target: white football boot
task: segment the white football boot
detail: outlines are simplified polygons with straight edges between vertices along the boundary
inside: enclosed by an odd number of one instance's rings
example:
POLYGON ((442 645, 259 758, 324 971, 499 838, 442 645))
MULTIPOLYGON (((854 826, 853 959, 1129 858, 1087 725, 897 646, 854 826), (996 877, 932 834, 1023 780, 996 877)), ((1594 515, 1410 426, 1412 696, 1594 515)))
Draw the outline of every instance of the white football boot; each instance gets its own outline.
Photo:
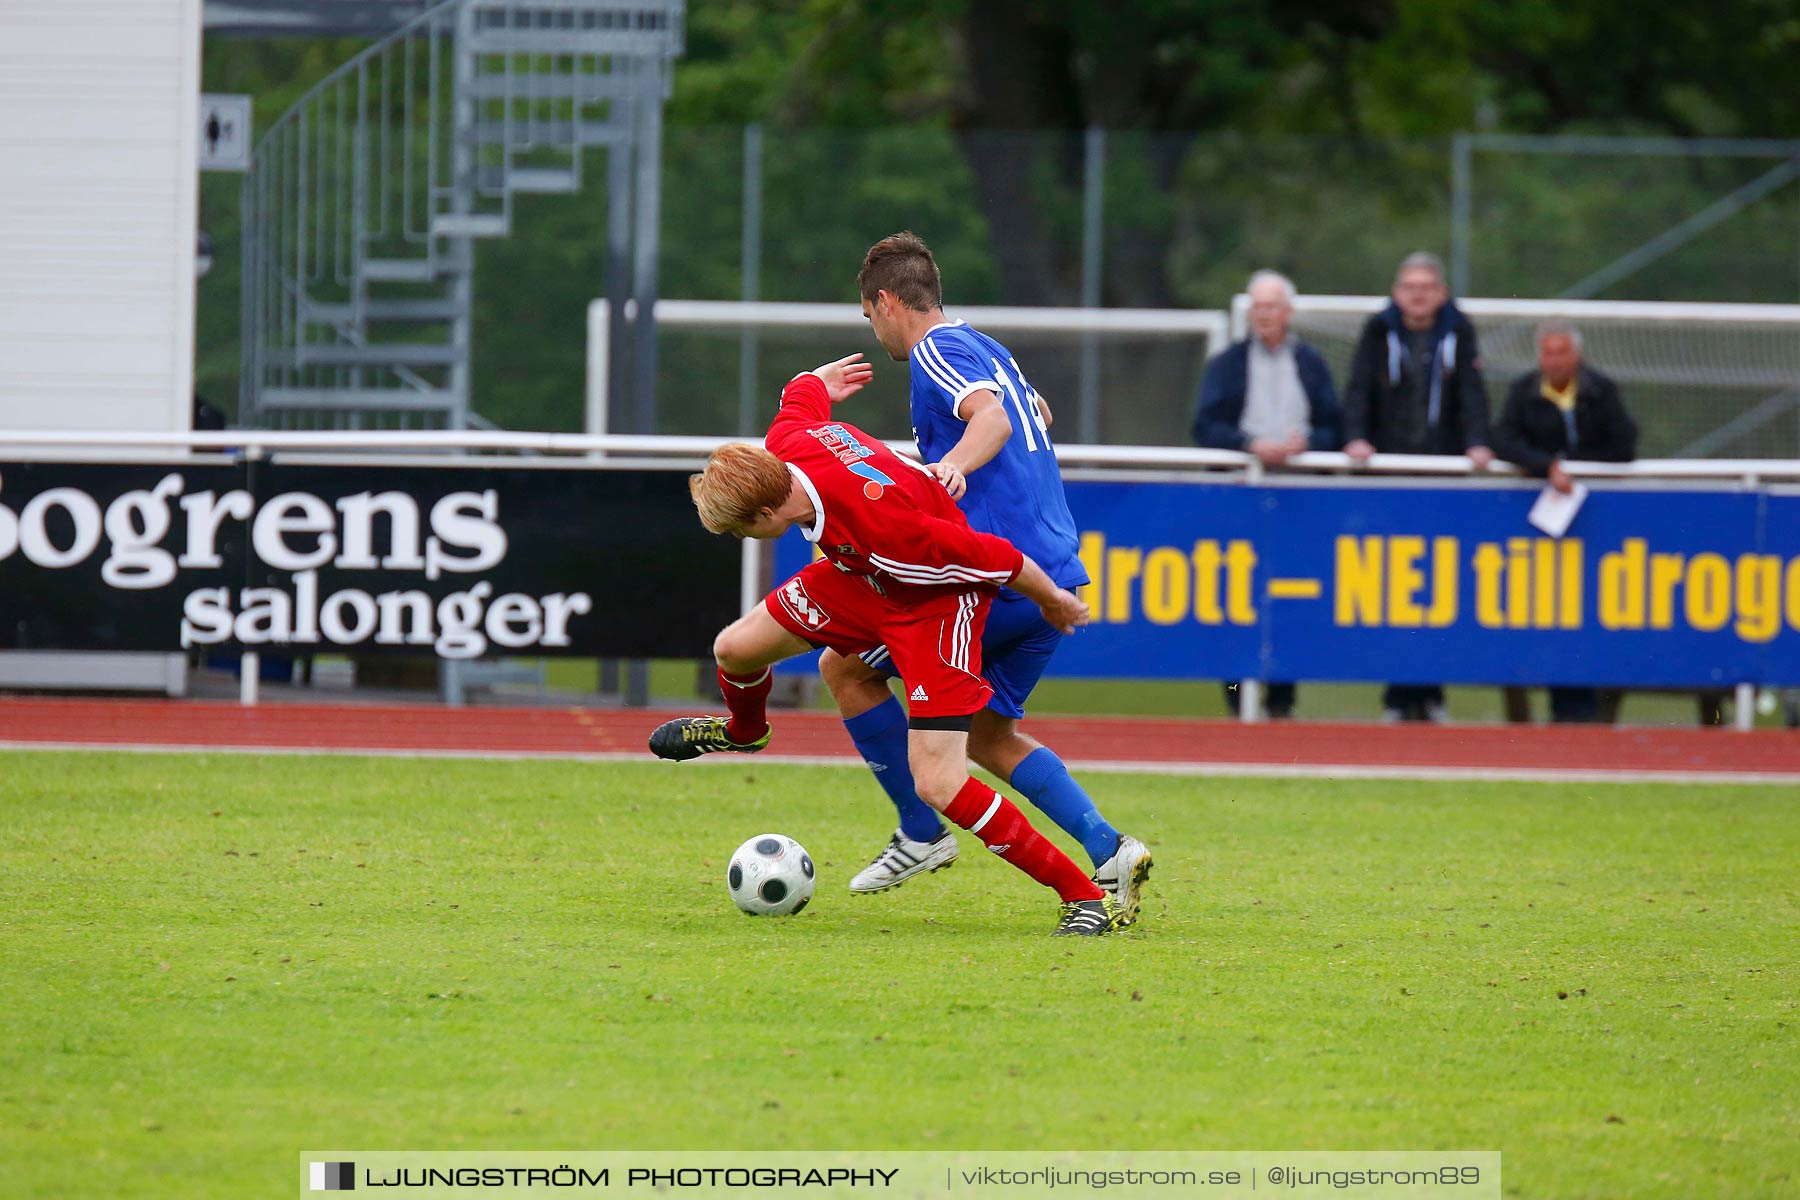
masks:
POLYGON ((871 864, 852 878, 848 889, 854 893, 875 893, 895 887, 915 875, 936 871, 952 865, 958 853, 957 842, 946 827, 935 840, 928 842, 913 841, 898 828, 887 846, 879 853, 871 864))
POLYGON ((1122 913, 1120 928, 1135 923, 1139 915, 1142 889, 1149 876, 1153 863, 1150 851, 1144 843, 1128 835, 1122 835, 1114 855, 1097 868, 1092 879, 1101 889, 1118 900, 1122 913))

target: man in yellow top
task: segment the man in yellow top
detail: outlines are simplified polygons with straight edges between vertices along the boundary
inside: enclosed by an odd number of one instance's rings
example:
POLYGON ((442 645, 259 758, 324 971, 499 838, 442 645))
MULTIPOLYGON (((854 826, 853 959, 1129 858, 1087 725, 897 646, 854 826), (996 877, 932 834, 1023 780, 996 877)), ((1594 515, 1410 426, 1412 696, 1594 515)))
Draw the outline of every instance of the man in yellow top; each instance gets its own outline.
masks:
MULTIPOLYGON (((1539 369, 1520 376, 1511 383, 1501 418, 1492 429, 1492 446, 1499 458, 1515 463, 1528 474, 1546 478, 1558 491, 1568 493, 1574 482, 1563 464, 1565 460, 1625 462, 1635 458, 1638 428, 1624 407, 1615 382, 1582 362, 1582 339, 1578 330, 1566 323, 1541 325, 1537 335, 1539 369)), ((1600 718, 1599 693, 1592 687, 1553 687, 1549 689, 1552 718, 1557 721, 1593 721, 1600 718)), ((1523 712, 1523 688, 1508 697, 1509 713, 1523 712)))
POLYGON ((1612 379, 1584 364, 1581 332, 1566 323, 1551 323, 1538 329, 1538 370, 1521 375, 1511 383, 1502 416, 1491 432, 1493 447, 1498 457, 1516 464, 1527 473, 1547 479, 1559 492, 1569 492, 1573 481, 1562 464, 1564 460, 1626 462, 1635 459, 1638 431, 1612 379))

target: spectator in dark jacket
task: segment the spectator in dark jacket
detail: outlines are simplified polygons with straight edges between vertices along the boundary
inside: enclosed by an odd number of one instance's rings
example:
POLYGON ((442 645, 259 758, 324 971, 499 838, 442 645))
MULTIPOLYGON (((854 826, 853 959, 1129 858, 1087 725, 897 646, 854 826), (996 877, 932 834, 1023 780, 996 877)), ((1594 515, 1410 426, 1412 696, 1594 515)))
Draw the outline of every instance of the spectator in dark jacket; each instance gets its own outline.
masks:
POLYGON ((1355 350, 1344 406, 1345 453, 1363 462, 1374 453, 1468 455, 1477 468, 1485 468, 1495 458, 1489 446, 1489 415, 1475 329, 1450 299, 1439 259, 1425 251, 1407 256, 1396 274, 1390 305, 1366 321, 1355 350))
MULTIPOLYGON (((1450 299, 1440 259, 1427 252, 1415 252, 1401 262, 1393 284, 1392 303, 1365 323, 1354 354, 1344 407, 1345 453, 1360 463, 1375 453, 1467 455, 1477 469, 1486 468, 1495 458, 1489 446, 1488 410, 1475 329, 1450 299)), ((1445 720, 1444 692, 1440 685, 1397 685, 1390 685, 1383 694, 1383 720, 1445 720)))
MULTIPOLYGON (((1502 417, 1493 432, 1493 445, 1499 456, 1567 494, 1574 482, 1562 463, 1565 459, 1624 463, 1635 459, 1638 431, 1612 380, 1582 363, 1582 335, 1569 324, 1554 323, 1541 326, 1537 335, 1539 369, 1519 376, 1510 385, 1502 417)), ((1549 692, 1552 719, 1559 722, 1586 722, 1600 719, 1601 694, 1593 687, 1550 687, 1549 692)), ((1527 711, 1522 689, 1507 689, 1508 716, 1527 711)))
POLYGON ((1519 376, 1510 386, 1501 419, 1492 434, 1495 453, 1533 476, 1545 478, 1559 491, 1568 493, 1573 481, 1562 465, 1563 459, 1624 463, 1636 458, 1637 426, 1623 405, 1617 386, 1609 377, 1583 364, 1581 333, 1567 324, 1554 323, 1541 326, 1537 335, 1539 369, 1519 376))
POLYGON ((1320 352, 1290 333, 1295 291, 1292 282, 1276 271, 1262 270, 1252 276, 1247 288, 1252 336, 1229 347, 1207 365, 1193 428, 1194 439, 1199 446, 1252 452, 1267 466, 1280 466, 1289 456, 1307 450, 1339 450, 1341 413, 1329 369, 1320 352))
MULTIPOLYGON (((1194 441, 1204 447, 1244 451, 1255 455, 1265 466, 1280 466, 1292 455, 1308 450, 1338 450, 1340 410, 1328 367, 1317 350, 1290 334, 1295 292, 1292 282, 1275 270, 1256 271, 1246 287, 1252 336, 1231 346, 1207 365, 1193 428, 1194 441)), ((1297 693, 1292 682, 1271 682, 1265 703, 1271 718, 1292 717, 1297 693)), ((1240 708, 1237 684, 1225 683, 1226 704, 1235 713, 1240 708)))

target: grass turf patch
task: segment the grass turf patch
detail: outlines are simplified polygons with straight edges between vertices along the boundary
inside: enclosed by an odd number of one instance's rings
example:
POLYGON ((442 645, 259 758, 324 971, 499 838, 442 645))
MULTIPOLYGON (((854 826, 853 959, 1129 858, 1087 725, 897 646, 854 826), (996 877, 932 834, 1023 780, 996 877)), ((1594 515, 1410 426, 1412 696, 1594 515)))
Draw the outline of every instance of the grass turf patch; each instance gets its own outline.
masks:
POLYGON ((878 897, 850 897, 843 884, 885 841, 892 813, 861 769, 779 767, 741 760, 689 766, 292 757, 18 753, 0 755, 0 959, 0 1156, 7 1195, 285 1195, 300 1148, 542 1149, 813 1148, 1502 1149, 1509 1196, 1776 1196, 1800 1187, 1800 1071, 1795 1056, 1800 814, 1781 788, 1093 777, 1104 812, 1151 843, 1158 859, 1140 928, 1098 941, 1049 940, 1055 899, 965 838, 957 868, 878 897), (746 836, 772 830, 796 836, 821 864, 818 898, 795 919, 746 919, 724 895, 725 858, 746 836))

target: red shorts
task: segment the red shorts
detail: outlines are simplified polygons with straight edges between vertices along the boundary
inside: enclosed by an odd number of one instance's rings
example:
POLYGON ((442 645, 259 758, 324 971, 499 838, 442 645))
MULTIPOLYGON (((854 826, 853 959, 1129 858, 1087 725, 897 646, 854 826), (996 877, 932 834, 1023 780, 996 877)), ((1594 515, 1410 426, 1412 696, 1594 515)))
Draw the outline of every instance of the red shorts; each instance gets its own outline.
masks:
POLYGON ((804 639, 852 656, 885 644, 901 677, 911 717, 962 717, 986 708, 993 691, 981 674, 981 639, 994 590, 946 591, 926 604, 903 608, 877 592, 864 579, 836 569, 829 561, 816 560, 764 598, 765 608, 782 627, 804 639))

